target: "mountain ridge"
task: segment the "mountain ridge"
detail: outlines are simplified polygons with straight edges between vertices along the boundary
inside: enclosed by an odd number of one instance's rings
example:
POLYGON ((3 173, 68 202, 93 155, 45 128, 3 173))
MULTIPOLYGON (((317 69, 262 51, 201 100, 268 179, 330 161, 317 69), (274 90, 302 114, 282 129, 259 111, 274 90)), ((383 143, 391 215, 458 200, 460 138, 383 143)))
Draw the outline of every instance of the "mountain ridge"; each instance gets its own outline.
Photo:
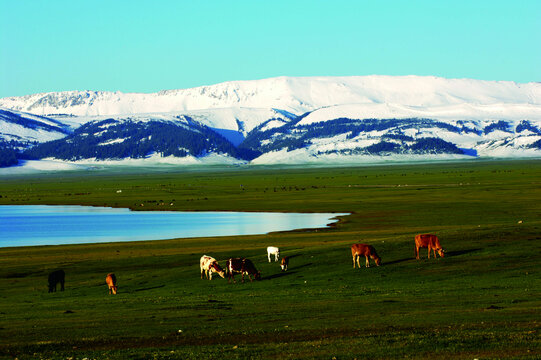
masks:
POLYGON ((188 89, 167 90, 149 94, 137 93, 74 91, 40 94, 0 99, 0 108, 6 116, 0 119, 0 148, 11 151, 8 163, 13 165, 13 149, 19 152, 19 159, 56 159, 69 162, 120 162, 131 159, 154 161, 158 158, 192 159, 203 163, 211 156, 214 162, 219 161, 260 164, 269 163, 356 163, 395 160, 494 157, 541 157, 541 83, 524 83, 462 79, 448 79, 436 77, 374 75, 350 77, 281 77, 258 80, 236 81, 188 89), (13 124, 17 122, 52 131, 33 132, 24 142, 13 124))
POLYGON ((352 104, 396 103, 404 105, 430 107, 465 103, 488 104, 504 103, 541 105, 541 83, 518 83, 510 81, 495 81, 464 79, 448 79, 430 76, 425 77, 412 75, 404 76, 371 75, 367 76, 335 77, 280 77, 257 80, 231 81, 217 84, 184 89, 163 90, 155 93, 131 93, 99 91, 74 91, 52 92, 0 99, 0 106, 14 110, 27 112, 39 115, 68 114, 79 116, 132 114, 139 113, 168 112, 237 107, 260 108, 278 108, 298 115, 326 106, 352 104))

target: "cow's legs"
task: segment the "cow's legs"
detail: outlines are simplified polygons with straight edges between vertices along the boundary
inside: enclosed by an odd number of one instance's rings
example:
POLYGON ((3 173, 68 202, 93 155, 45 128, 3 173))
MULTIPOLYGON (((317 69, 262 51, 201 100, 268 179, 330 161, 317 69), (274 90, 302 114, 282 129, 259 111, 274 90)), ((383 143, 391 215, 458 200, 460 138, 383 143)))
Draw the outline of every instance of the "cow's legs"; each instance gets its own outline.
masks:
POLYGON ((272 254, 268 253, 268 258, 269 264, 271 261, 271 255, 272 254))
POLYGON ((356 259, 355 261, 355 256, 354 254, 352 258, 353 260, 353 268, 355 268, 355 263, 356 259))
POLYGON ((370 267, 369 262, 369 257, 367 256, 365 256, 366 260, 366 266, 367 268, 370 267))

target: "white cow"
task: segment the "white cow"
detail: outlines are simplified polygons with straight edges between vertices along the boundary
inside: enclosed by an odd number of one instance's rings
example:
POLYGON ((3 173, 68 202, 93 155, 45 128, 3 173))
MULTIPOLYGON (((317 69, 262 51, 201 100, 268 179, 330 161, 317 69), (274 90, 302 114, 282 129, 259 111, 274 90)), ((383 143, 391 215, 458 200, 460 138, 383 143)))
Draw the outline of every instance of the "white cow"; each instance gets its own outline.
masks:
POLYGON ((280 254, 279 248, 278 247, 268 246, 267 249, 268 261, 271 262, 271 255, 274 255, 275 257, 275 261, 278 261, 280 254))
POLYGON ((212 257, 205 255, 203 255, 200 260, 201 279, 203 279, 203 274, 204 272, 207 279, 212 280, 212 273, 215 272, 220 276, 223 278, 225 277, 225 273, 223 269, 219 266, 218 262, 212 257))

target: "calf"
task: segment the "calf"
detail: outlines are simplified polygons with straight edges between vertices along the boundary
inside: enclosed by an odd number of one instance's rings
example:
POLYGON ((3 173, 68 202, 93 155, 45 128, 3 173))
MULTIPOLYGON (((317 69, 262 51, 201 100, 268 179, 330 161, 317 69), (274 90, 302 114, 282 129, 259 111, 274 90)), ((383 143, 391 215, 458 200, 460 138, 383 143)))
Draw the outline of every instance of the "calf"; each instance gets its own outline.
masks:
POLYGON ((381 263, 381 259, 378 255, 374 247, 370 245, 362 244, 354 244, 351 246, 351 250, 353 261, 353 268, 355 268, 356 261, 359 268, 360 268, 360 256, 365 256, 366 260, 366 267, 370 267, 369 262, 369 258, 372 258, 378 267, 381 263))
POLYGON ((212 280, 212 273, 216 273, 223 278, 225 278, 224 270, 220 267, 217 261, 212 257, 205 255, 203 255, 200 259, 200 263, 201 279, 203 279, 203 274, 204 272, 207 279, 212 280))
POLYGON ((253 275, 255 280, 261 280, 260 270, 258 272, 254 265, 249 259, 243 258, 231 258, 226 261, 226 266, 228 273, 228 282, 230 282, 232 278, 234 283, 235 281, 234 277, 235 273, 242 273, 242 282, 244 282, 244 275, 247 274, 251 282, 253 281, 251 276, 253 275))
POLYGON ((106 283, 108 286, 108 293, 116 295, 117 293, 117 281, 116 277, 114 273, 109 273, 106 277, 106 283))
POLYGON ((275 259, 275 261, 278 261, 280 254, 279 248, 278 247, 270 246, 268 247, 267 248, 267 252, 269 264, 271 261, 271 255, 274 255, 275 259))
POLYGON ((428 257, 430 260, 430 255, 431 249, 434 254, 434 258, 436 258, 436 250, 440 257, 444 257, 444 251, 441 246, 438 238, 436 235, 428 234, 419 234, 415 236, 415 255, 417 260, 419 260, 419 248, 428 248, 428 257))
POLYGON ((282 256, 281 263, 281 267, 282 271, 287 271, 289 261, 289 257, 288 256, 284 256, 283 258, 282 256))
POLYGON ((49 293, 54 292, 56 292, 56 287, 59 282, 61 286, 61 291, 64 291, 65 277, 65 272, 62 270, 57 270, 52 272, 51 272, 48 277, 48 286, 49 290, 48 291, 49 293))

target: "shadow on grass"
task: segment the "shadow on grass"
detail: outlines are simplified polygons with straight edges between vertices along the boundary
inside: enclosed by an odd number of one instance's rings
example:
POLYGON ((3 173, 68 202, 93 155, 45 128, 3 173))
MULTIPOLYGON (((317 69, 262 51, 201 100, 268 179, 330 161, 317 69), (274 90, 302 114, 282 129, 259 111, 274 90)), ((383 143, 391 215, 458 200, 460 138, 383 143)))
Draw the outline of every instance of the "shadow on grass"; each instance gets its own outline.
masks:
POLYGON ((391 261, 387 262, 382 261, 381 266, 384 266, 391 265, 404 262, 410 260, 415 260, 415 257, 410 257, 412 258, 407 258, 396 260, 391 261))
POLYGON ((281 277, 295 274, 298 271, 285 271, 283 272, 282 272, 267 276, 261 278, 261 280, 270 280, 281 277))
POLYGON ((458 256, 474 252, 482 250, 482 248, 475 248, 473 249, 462 250, 452 251, 447 251, 445 252, 445 256, 449 256, 450 257, 454 256, 458 256))
MULTIPOLYGON (((458 256, 482 250, 481 248, 476 248, 472 249, 463 250, 451 251, 446 251, 445 254, 446 257, 451 257, 458 256)), ((388 262, 383 262, 382 260, 382 266, 387 265, 391 265, 401 263, 410 260, 415 260, 415 256, 412 256, 412 257, 395 260, 388 262)))
MULTIPOLYGON (((296 270, 309 266, 313 265, 313 263, 309 263, 305 264, 293 267, 293 271, 282 271, 278 273, 260 278, 263 280, 269 280, 282 277, 285 276, 294 274, 298 272, 296 270)), ((288 268, 291 269, 291 267, 288 268)))

